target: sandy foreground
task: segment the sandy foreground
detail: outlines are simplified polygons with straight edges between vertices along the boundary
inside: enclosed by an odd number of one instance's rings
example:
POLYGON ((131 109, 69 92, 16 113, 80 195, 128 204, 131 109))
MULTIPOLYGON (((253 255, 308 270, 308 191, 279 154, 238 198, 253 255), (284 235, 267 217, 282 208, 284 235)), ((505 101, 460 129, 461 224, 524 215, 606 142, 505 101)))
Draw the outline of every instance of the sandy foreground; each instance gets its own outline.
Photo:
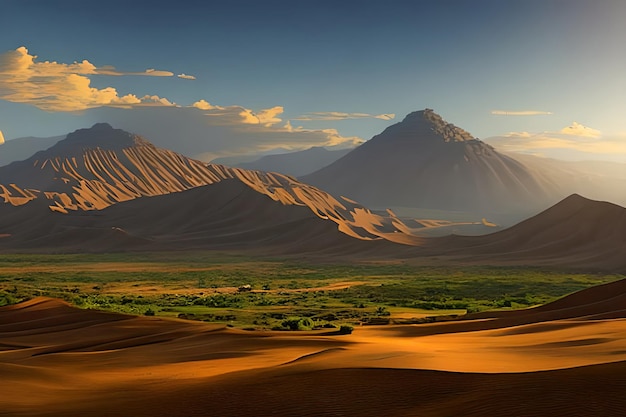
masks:
POLYGON ((500 416, 622 416, 626 405, 626 281, 620 281, 581 292, 543 307, 523 311, 477 315, 472 320, 418 325, 358 327, 351 335, 246 331, 198 322, 131 316, 77 309, 55 299, 41 298, 0 309, 0 416, 500 416))

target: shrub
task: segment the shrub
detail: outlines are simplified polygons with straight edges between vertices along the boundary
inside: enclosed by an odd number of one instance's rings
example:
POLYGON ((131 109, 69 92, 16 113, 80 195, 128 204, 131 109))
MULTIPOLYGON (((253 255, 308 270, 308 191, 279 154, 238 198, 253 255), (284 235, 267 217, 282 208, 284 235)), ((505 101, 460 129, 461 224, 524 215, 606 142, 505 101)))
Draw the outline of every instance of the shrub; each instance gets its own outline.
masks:
POLYGON ((353 330, 353 327, 349 325, 341 325, 338 332, 340 334, 351 334, 353 330))
POLYGON ((312 330, 315 325, 312 319, 307 317, 301 318, 295 317, 297 318, 292 318, 285 320, 281 323, 282 327, 292 331, 299 330, 303 331, 304 330, 312 330))

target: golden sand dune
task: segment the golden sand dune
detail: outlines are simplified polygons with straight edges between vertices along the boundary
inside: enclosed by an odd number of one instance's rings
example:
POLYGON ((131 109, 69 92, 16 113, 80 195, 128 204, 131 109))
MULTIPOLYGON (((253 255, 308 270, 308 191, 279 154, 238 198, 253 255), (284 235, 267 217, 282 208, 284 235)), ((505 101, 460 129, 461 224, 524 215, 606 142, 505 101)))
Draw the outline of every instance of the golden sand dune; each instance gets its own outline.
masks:
POLYGON ((182 416, 451 416, 535 416, 556 415, 579 416, 621 416, 626 405, 626 341, 625 280, 581 292, 537 309, 477 316, 464 321, 402 326, 377 326, 357 328, 352 335, 314 333, 249 332, 203 323, 130 316, 76 309, 58 300, 41 298, 14 306, 0 308, 0 402, 2 415, 76 416, 153 415, 182 416))

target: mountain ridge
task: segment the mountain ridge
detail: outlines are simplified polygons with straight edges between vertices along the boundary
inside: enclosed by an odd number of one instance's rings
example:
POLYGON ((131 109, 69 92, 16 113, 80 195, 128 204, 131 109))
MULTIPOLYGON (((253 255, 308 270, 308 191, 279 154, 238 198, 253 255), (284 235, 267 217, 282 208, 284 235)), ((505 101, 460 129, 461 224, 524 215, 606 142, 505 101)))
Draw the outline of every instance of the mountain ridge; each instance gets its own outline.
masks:
POLYGON ((316 217, 336 223, 337 230, 354 238, 368 240, 384 239, 411 245, 419 244, 422 239, 415 235, 396 216, 381 216, 352 201, 337 199, 317 188, 300 182, 288 176, 277 173, 266 173, 203 163, 168 150, 158 148, 142 138, 104 124, 98 124, 89 129, 80 129, 47 150, 39 152, 27 160, 0 167, 0 197, 4 198, 5 205, 22 206, 32 204, 35 200, 37 206, 47 204, 49 209, 60 214, 82 211, 97 211, 113 205, 141 198, 180 192, 232 179, 242 183, 280 205, 307 207, 316 217))

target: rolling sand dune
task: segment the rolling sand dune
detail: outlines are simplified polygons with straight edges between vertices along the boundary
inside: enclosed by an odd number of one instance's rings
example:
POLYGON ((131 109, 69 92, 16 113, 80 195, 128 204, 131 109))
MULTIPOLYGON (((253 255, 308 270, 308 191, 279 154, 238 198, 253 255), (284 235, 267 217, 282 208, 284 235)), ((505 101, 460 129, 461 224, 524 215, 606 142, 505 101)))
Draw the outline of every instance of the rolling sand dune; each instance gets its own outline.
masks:
MULTIPOLYGON (((0 205, 1 251, 69 252, 96 252, 145 250, 222 249, 243 250, 261 255, 292 255, 361 260, 366 259, 402 259, 425 264, 451 262, 463 264, 530 265, 620 273, 626 271, 626 209, 609 203, 593 201, 574 195, 545 211, 513 227, 490 235, 478 236, 452 236, 440 238, 415 238, 407 232, 389 233, 366 212, 351 205, 354 220, 343 219, 342 223, 351 227, 343 234, 335 222, 324 219, 314 213, 310 207, 278 204, 237 179, 231 178, 212 185, 196 187, 187 191, 137 199, 113 205, 102 210, 77 211, 61 214, 46 209, 44 201, 36 200, 23 206, 0 205), (371 232, 389 239, 365 240, 362 236, 371 232), (362 230, 361 238, 355 239, 350 231, 359 231, 359 224, 362 230), (418 242, 419 246, 399 244, 418 242)), ((391 211, 387 218, 400 231, 403 227, 391 211)))
POLYGON ((376 326, 357 328, 352 335, 317 333, 248 332, 204 323, 129 316, 77 309, 54 299, 40 298, 14 306, 0 308, 0 406, 2 416, 102 416, 121 415, 144 416, 164 415, 171 416, 452 416, 549 416, 621 416, 626 405, 626 341, 625 280, 579 292, 543 307, 515 312, 477 315, 463 321, 401 326, 376 326))
POLYGON ((626 208, 609 203, 590 200, 578 195, 574 194, 546 210, 510 228, 489 235, 472 237, 455 236, 441 239, 438 243, 456 253, 471 254, 474 262, 486 262, 539 265, 555 265, 604 271, 626 271, 626 208))

